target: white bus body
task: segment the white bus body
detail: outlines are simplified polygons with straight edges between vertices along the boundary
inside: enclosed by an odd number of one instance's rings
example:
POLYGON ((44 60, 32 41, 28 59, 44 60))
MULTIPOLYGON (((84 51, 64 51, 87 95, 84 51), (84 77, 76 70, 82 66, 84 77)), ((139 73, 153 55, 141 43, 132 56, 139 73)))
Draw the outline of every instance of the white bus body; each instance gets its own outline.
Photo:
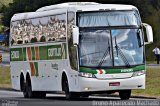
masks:
MULTIPOLYGON (((49 92, 60 91, 60 92, 64 91, 68 99, 83 96, 88 96, 93 93, 114 92, 119 92, 121 99, 129 99, 131 91, 131 89, 145 89, 145 71, 146 73, 144 54, 144 40, 141 20, 137 8, 130 5, 117 5, 107 4, 89 3, 85 2, 83 3, 66 3, 43 7, 34 12, 16 14, 11 18, 10 35, 10 54, 11 76, 12 86, 14 89, 23 91, 25 97, 44 97, 49 92)), ((147 31, 148 43, 153 42, 152 30, 149 25, 145 24, 144 26, 147 31)))

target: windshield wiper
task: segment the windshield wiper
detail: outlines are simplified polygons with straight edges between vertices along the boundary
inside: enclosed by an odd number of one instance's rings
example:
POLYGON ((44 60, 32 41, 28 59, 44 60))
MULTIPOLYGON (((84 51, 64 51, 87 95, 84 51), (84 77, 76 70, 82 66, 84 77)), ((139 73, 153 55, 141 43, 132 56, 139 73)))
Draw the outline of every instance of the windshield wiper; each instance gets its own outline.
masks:
POLYGON ((120 48, 119 47, 117 43, 116 36, 115 39, 115 46, 117 54, 117 58, 118 56, 118 50, 120 54, 120 55, 122 58, 122 59, 126 65, 126 67, 130 67, 130 65, 127 59, 120 48))
POLYGON ((101 60, 98 65, 98 67, 102 67, 101 66, 103 63, 105 59, 109 52, 110 57, 111 59, 110 49, 109 38, 108 40, 108 46, 101 60))

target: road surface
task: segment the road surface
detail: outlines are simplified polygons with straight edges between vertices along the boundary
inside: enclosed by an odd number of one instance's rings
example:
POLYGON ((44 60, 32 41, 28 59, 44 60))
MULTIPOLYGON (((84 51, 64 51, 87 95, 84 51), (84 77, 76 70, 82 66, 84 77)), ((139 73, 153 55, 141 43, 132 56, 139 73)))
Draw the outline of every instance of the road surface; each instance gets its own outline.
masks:
POLYGON ((129 105, 133 106, 137 105, 138 106, 140 105, 145 106, 160 106, 160 100, 153 98, 130 98, 130 100, 123 100, 123 101, 118 98, 120 97, 109 97, 95 96, 91 96, 88 98, 82 98, 70 101, 65 99, 65 96, 62 94, 47 94, 47 97, 42 99, 29 99, 23 98, 23 94, 20 92, 16 91, 0 90, 0 106, 123 106, 129 106, 129 105))

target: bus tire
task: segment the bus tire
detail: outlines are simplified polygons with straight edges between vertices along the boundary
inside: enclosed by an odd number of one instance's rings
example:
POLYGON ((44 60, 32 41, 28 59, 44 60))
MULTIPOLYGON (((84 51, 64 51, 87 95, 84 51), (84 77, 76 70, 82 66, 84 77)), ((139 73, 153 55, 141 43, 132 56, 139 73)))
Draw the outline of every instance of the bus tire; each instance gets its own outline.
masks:
POLYGON ((28 96, 28 98, 33 98, 34 96, 34 94, 32 90, 31 80, 29 76, 27 76, 26 79, 26 89, 28 96))
POLYGON ((26 84, 24 84, 24 88, 23 92, 24 98, 28 98, 28 93, 26 89, 26 84))
POLYGON ((83 93, 82 95, 81 93, 81 97, 88 98, 89 96, 89 94, 87 94, 83 93))
POLYGON ((71 100, 81 97, 79 95, 73 92, 70 92, 69 90, 69 86, 68 81, 66 75, 63 77, 62 84, 62 88, 65 94, 67 100, 71 100))
POLYGON ((28 98, 28 94, 26 88, 26 83, 24 79, 24 75, 21 73, 20 78, 20 90, 23 92, 24 98, 28 98))
POLYGON ((131 94, 131 90, 121 90, 123 91, 119 91, 119 95, 122 101, 123 100, 128 100, 130 98, 131 94))
POLYGON ((46 92, 38 91, 32 91, 33 94, 33 98, 45 98, 46 96, 46 92))
POLYGON ((26 82, 26 91, 29 99, 30 98, 45 98, 46 96, 46 92, 36 91, 32 91, 32 86, 30 77, 27 77, 26 82))

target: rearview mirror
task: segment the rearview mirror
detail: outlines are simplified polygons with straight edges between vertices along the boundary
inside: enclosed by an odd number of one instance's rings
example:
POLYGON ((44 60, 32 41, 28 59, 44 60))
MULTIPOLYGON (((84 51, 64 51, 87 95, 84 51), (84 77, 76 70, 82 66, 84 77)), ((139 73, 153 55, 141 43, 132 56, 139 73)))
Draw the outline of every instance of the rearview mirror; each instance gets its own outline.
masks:
POLYGON ((72 34, 73 38, 73 43, 74 45, 78 45, 79 43, 79 28, 77 26, 73 26, 73 36, 72 34))
POLYGON ((147 38, 147 42, 145 42, 145 46, 147 44, 153 43, 153 34, 152 27, 149 25, 145 23, 143 23, 141 24, 145 27, 146 31, 147 38))

